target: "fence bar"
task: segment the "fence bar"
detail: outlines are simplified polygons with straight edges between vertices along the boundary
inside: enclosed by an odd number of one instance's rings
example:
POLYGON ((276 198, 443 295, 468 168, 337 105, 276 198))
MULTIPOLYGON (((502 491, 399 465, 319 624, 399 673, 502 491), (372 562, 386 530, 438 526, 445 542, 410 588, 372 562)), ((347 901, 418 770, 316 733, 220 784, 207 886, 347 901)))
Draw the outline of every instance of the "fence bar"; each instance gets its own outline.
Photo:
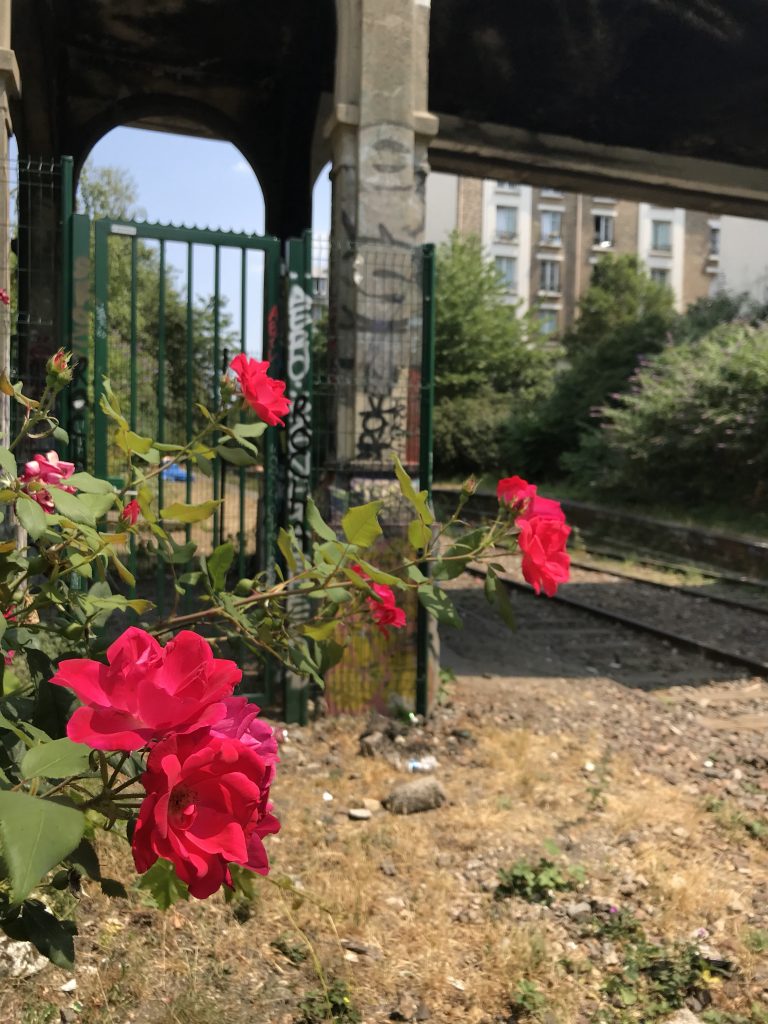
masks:
MULTIPOLYGON (((62 299, 59 312, 60 320, 58 327, 61 347, 72 347, 69 343, 72 320, 73 280, 72 266, 73 198, 73 158, 65 155, 61 161, 61 202, 62 212, 61 235, 61 247, 62 299)), ((63 428, 68 432, 70 425, 70 400, 66 393, 61 393, 58 400, 59 419, 63 428)), ((59 454, 65 454, 68 450, 68 441, 66 445, 58 444, 59 454)))
MULTIPOLYGON (((138 296, 137 263, 138 248, 136 236, 132 236, 130 240, 130 286, 131 290, 130 298, 130 425, 132 430, 136 431, 138 415, 138 337, 137 325, 138 313, 138 296)), ((129 569, 135 579, 137 572, 136 536, 131 532, 129 543, 129 569)), ((131 588, 133 596, 135 592, 135 585, 131 588)))
MULTIPOLYGON (((187 291, 186 314, 186 364, 187 368, 185 386, 185 425, 186 439, 190 440, 193 435, 193 387, 192 368, 194 364, 194 358, 193 277, 193 244, 187 243, 187 291)), ((188 462, 185 485, 185 501, 190 504, 192 500, 192 486, 191 463, 188 462)), ((187 543, 191 542, 191 524, 186 524, 185 537, 187 543)))
POLYGON ((103 381, 108 373, 108 259, 110 228, 110 221, 97 221, 95 227, 94 301, 95 305, 93 382, 94 408, 94 471, 96 476, 106 478, 108 474, 108 425, 107 418, 100 405, 100 400, 103 394, 103 381))
MULTIPOLYGON (((420 471, 419 488, 427 491, 430 504, 432 499, 433 453, 433 421, 435 354, 435 249, 433 245, 425 245, 422 250, 422 353, 420 409, 420 471)), ((429 620, 425 608, 419 602, 417 616, 416 712, 425 716, 429 709, 429 620)))
MULTIPOLYGON (((215 247, 214 274, 214 307, 213 402, 214 410, 218 413, 220 406, 220 387, 221 365, 220 338, 220 272, 221 268, 220 247, 217 243, 215 247)), ((215 458, 213 466, 213 497, 216 502, 221 496, 221 458, 215 458)), ((223 514, 217 505, 213 515, 213 544, 221 543, 221 523, 223 519, 223 514)))
MULTIPOLYGON (((160 240, 159 288, 158 301, 158 362, 157 395, 158 406, 157 439, 161 443, 165 442, 165 362, 166 358, 165 345, 166 340, 165 307, 166 261, 165 240, 160 240)), ((157 564, 157 572, 158 586, 157 603, 159 614, 163 616, 165 609, 165 573, 163 561, 158 557, 157 564)), ((164 490, 163 471, 158 476, 158 509, 164 508, 164 490)))
MULTIPOLYGON (((238 574, 241 579, 245 576, 246 570, 245 543, 245 506, 246 476, 245 467, 241 467, 239 471, 239 525, 238 574)), ((240 323, 240 351, 245 354, 246 348, 247 310, 247 249, 241 249, 241 270, 240 281, 241 301, 240 308, 241 312, 240 323)))

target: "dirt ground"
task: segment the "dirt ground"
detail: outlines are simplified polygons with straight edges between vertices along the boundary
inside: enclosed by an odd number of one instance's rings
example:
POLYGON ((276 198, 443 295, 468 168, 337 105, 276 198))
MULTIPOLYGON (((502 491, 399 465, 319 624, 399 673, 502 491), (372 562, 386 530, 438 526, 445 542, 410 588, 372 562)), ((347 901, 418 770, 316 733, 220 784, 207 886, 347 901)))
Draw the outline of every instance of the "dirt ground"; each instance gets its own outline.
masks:
MULTIPOLYGON (((682 1006, 697 1020, 726 1024, 768 1021, 768 757, 763 739, 768 718, 768 686, 760 679, 735 678, 731 670, 525 594, 512 594, 520 629, 510 633, 487 611, 479 581, 464 577, 451 584, 465 627, 442 637, 445 684, 436 714, 425 726, 371 724, 381 737, 366 745, 375 756, 360 756, 361 720, 327 719, 286 733, 274 796, 283 831, 269 841, 273 883, 256 880, 252 901, 181 903, 161 914, 132 889, 128 901, 108 901, 87 886, 80 900, 76 990, 62 991, 71 977, 56 967, 1 985, 0 1020, 36 1024, 62 1020, 87 1024, 292 1024, 296 1022, 418 1020, 479 1024, 524 1021, 558 1024, 668 1020, 682 1006), (409 780, 407 761, 432 755, 448 800, 437 809, 402 817, 377 807, 396 783, 409 780), (366 799, 372 814, 366 821, 349 817, 366 799)), ((127 853, 113 840, 102 844, 102 859, 127 878, 127 853)))

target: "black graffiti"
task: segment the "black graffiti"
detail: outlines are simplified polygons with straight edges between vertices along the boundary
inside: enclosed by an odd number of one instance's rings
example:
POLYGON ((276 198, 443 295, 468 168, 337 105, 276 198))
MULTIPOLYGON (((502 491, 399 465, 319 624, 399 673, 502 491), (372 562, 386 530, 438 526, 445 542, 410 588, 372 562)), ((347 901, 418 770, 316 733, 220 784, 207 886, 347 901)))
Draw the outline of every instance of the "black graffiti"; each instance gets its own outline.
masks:
POLYGON ((397 441, 405 436, 405 431, 401 425, 405 415, 404 405, 390 396, 368 394, 366 398, 368 406, 361 414, 361 427, 357 445, 358 458, 366 460, 381 461, 384 455, 395 446, 397 441), (392 403, 385 407, 385 402, 392 403))

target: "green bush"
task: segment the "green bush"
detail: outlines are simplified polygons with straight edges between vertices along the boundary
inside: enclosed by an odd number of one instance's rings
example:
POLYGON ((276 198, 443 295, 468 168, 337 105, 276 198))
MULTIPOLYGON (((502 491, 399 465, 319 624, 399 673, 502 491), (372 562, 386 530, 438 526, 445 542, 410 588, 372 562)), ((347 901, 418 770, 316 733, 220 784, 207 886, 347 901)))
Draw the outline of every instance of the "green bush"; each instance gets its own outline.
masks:
POLYGON ((641 498, 647 502, 704 502, 724 498, 754 505, 765 500, 768 479, 768 327, 736 322, 719 326, 702 339, 671 346, 641 367, 631 379, 632 389, 613 406, 604 406, 600 411, 602 426, 583 437, 579 452, 563 459, 570 473, 602 494, 616 494, 625 499, 641 498))
POLYGON ((501 465, 510 406, 510 396, 496 394, 490 391, 477 395, 444 400, 436 405, 434 413, 434 456, 436 465, 443 476, 454 476, 501 465))

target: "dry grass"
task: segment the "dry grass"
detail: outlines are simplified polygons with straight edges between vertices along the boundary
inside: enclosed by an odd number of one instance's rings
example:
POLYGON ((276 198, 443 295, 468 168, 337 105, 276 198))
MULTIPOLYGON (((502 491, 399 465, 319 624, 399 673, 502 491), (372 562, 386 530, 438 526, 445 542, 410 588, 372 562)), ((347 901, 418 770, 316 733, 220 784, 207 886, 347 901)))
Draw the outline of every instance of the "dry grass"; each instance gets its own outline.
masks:
MULTIPOLYGON (((727 908, 749 904, 749 889, 768 884, 768 851, 758 843, 731 836, 715 825, 697 799, 617 758, 609 766, 598 806, 584 764, 600 752, 596 740, 538 736, 525 730, 470 723, 478 743, 442 769, 450 802, 438 811, 404 818, 381 813, 366 822, 351 822, 343 811, 363 797, 383 797, 401 776, 384 760, 357 757, 357 722, 325 722, 317 738, 306 737, 300 748, 309 764, 302 768, 286 765, 274 793, 284 830, 269 842, 275 879, 286 876, 317 901, 301 900, 275 886, 259 882, 249 919, 240 925, 220 895, 204 903, 181 903, 165 914, 146 907, 135 890, 126 905, 89 891, 81 902, 77 998, 86 1024, 241 1024, 294 1022, 300 995, 321 985, 309 958, 297 967, 269 944, 280 937, 303 950, 310 942, 327 978, 344 977, 367 1022, 384 1020, 401 992, 413 992, 428 1005, 435 1021, 489 1022, 506 1011, 520 979, 533 980, 545 995, 553 1021, 576 1022, 600 978, 593 964, 585 976, 567 975, 562 964, 564 954, 578 958, 559 919, 519 900, 493 901, 494 868, 541 854, 544 841, 556 837, 570 861, 584 865, 591 895, 614 894, 617 880, 628 867, 647 878, 647 899, 656 911, 648 927, 672 941, 704 926, 737 953, 747 982, 758 959, 744 948, 745 913, 727 908), (730 853, 748 855, 750 875, 727 869, 730 853), (372 955, 347 953, 340 939, 355 939, 372 949, 372 955), (383 863, 394 866, 394 877, 381 872, 383 863), (467 920, 458 912, 467 907, 477 912, 467 920), (327 789, 335 796, 331 804, 322 799, 327 789)), ((53 967, 31 981, 11 985, 0 999, 0 1019, 45 1024, 44 1007, 58 1008, 72 1000, 58 990, 67 975, 53 967)), ((102 843, 102 858, 114 874, 131 877, 127 851, 114 839, 102 843)))

